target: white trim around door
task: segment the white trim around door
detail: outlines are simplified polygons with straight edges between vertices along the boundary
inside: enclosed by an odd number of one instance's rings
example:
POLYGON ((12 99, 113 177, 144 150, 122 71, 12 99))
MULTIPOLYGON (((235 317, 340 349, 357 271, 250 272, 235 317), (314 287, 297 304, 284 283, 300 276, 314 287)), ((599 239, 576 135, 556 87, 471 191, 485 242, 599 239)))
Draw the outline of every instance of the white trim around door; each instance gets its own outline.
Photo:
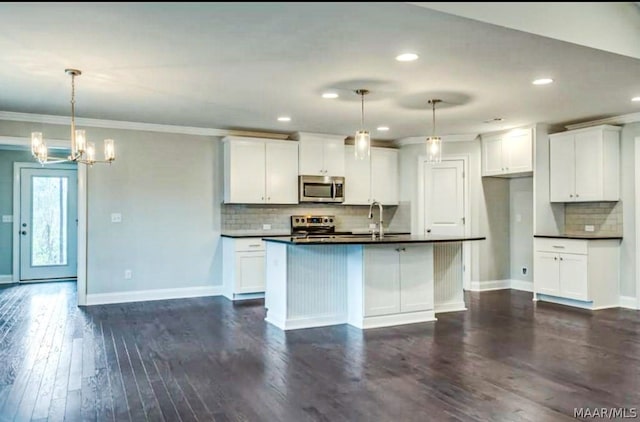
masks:
MULTIPOLYGON (((635 263, 635 297, 636 301, 635 305, 635 309, 640 309, 640 231, 640 137, 635 137, 634 144, 635 158, 634 162, 635 182, 635 217, 635 257, 634 255, 635 263)), ((631 305, 627 300, 626 306, 630 307, 631 305)))

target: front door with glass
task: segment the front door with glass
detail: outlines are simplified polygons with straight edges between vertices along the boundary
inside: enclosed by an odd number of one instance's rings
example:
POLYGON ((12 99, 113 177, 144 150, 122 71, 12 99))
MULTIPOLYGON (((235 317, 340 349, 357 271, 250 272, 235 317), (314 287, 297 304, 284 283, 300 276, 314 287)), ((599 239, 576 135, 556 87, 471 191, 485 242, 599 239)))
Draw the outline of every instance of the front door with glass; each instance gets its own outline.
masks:
POLYGON ((33 168, 21 168, 20 176, 20 281, 37 281, 74 278, 77 276, 77 171, 73 169, 33 168))

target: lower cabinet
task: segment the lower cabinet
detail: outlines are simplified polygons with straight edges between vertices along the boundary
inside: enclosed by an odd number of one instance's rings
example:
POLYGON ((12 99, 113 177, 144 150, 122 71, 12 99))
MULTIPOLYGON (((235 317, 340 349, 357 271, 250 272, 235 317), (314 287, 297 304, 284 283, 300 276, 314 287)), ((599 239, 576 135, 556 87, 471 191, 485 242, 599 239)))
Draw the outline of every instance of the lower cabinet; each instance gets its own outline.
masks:
POLYGON ((546 300, 591 309, 618 306, 619 300, 619 240, 604 240, 536 238, 534 242, 535 247, 534 258, 534 291, 538 299, 546 300), (569 299, 569 301, 560 301, 556 299, 569 299))
POLYGON ((225 238, 223 240, 223 292, 224 296, 232 300, 260 297, 265 291, 265 249, 264 242, 259 238, 225 238))
POLYGON ((356 268, 354 272, 363 274, 356 285, 349 285, 351 298, 362 298, 362 303, 353 303, 350 299, 350 324, 364 328, 434 320, 433 314, 434 304, 433 247, 424 245, 388 244, 386 245, 368 245, 359 250, 360 257, 354 258, 352 262, 361 262, 361 268, 356 268))

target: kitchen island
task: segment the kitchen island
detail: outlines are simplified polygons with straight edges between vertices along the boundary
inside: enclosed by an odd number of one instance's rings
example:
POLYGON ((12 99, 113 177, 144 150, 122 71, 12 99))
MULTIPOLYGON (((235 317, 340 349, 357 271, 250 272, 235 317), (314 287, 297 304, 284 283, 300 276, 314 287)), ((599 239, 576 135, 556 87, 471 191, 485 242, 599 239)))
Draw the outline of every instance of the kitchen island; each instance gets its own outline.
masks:
MULTIPOLYGON (((435 320, 434 287, 434 252, 434 244, 483 240, 485 237, 397 235, 388 235, 382 238, 360 235, 321 238, 269 237, 263 239, 266 243, 266 278, 265 305, 267 309, 266 321, 284 330, 306 328, 348 323, 362 329, 430 321, 435 320)), ((458 293, 459 302, 456 307, 450 307, 446 310, 465 310, 462 294, 462 279, 454 286, 448 286, 458 293)))

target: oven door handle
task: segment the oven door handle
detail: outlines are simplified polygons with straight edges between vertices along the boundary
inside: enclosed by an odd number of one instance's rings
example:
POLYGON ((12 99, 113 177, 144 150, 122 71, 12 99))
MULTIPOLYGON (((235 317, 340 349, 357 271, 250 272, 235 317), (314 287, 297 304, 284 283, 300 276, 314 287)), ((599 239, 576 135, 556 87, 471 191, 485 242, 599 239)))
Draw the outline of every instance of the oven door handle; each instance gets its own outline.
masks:
POLYGON ((336 194, 337 188, 335 180, 332 180, 332 199, 336 199, 336 194))

